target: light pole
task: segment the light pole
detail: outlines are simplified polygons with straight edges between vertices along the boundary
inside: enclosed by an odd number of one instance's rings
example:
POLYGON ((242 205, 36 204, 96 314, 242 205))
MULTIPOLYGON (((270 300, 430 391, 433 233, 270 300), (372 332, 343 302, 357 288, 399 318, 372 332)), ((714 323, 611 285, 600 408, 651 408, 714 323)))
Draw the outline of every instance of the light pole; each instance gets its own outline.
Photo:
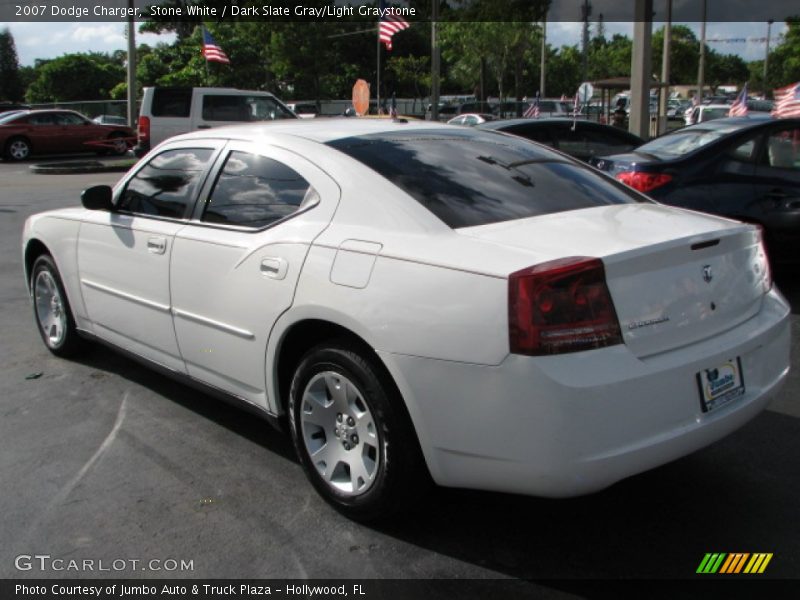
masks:
POLYGON ((706 56, 705 52, 706 36, 706 25, 707 7, 706 0, 703 0, 702 5, 701 37, 700 44, 700 53, 698 69, 698 101, 702 104, 703 96, 705 69, 706 56))
POLYGON ((540 69, 540 79, 539 92, 541 99, 546 96, 545 88, 546 76, 546 48, 547 14, 545 13, 542 24, 542 39, 541 46, 540 69))
POLYGON ((763 75, 763 95, 765 99, 768 97, 768 70, 769 52, 770 46, 771 26, 774 22, 771 18, 767 22, 767 29, 766 44, 764 64, 763 75))
POLYGON ((664 133, 667 128, 667 111, 669 91, 671 39, 671 28, 672 0, 667 0, 666 13, 666 20, 664 26, 664 35, 662 55, 662 63, 661 82, 668 85, 659 89, 659 126, 658 131, 659 135, 664 133))
POLYGON ((136 80, 135 76, 136 68, 135 23, 133 13, 134 4, 133 0, 128 0, 129 15, 127 30, 127 118, 129 127, 135 128, 137 119, 136 108, 136 80))

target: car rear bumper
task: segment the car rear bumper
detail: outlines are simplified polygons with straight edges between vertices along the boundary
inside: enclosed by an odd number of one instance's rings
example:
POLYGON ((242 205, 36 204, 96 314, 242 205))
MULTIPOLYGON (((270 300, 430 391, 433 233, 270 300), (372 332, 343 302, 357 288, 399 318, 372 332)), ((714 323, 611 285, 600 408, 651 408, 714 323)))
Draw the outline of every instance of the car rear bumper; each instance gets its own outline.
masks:
POLYGON ((765 299, 761 312, 728 332, 689 346, 641 359, 633 355, 625 345, 552 357, 509 356, 498 366, 485 366, 390 354, 382 355, 406 400, 432 476, 440 485, 519 493, 551 497, 567 497, 597 491, 624 478, 684 456, 731 433, 757 415, 780 388, 788 372, 790 339, 789 306, 775 289, 765 299), (702 410, 696 374, 735 357, 740 357, 746 393, 710 413, 702 410))
POLYGON ((151 147, 149 142, 144 142, 140 141, 135 147, 134 145, 133 151, 134 155, 138 158, 140 158, 147 154, 150 151, 151 147))

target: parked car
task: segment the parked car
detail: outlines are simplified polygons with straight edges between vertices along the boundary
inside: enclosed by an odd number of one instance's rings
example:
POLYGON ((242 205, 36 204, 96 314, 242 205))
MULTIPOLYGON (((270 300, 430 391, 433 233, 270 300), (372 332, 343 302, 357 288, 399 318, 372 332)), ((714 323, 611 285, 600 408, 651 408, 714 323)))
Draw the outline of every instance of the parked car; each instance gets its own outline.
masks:
POLYGON ((447 121, 447 124, 452 125, 458 125, 473 126, 495 120, 495 116, 491 114, 481 113, 466 113, 453 118, 447 121))
POLYGON ((731 107, 729 104, 703 104, 691 107, 684 112, 684 121, 686 125, 690 125, 727 117, 731 107))
POLYGON ((772 258, 779 262, 798 261, 800 246, 800 120, 742 117, 719 119, 680 129, 655 139, 630 153, 598 157, 589 162, 625 183, 663 203, 717 214, 761 225, 765 228, 767 243, 772 258))
POLYGON ((82 114, 68 110, 27 110, 12 115, 8 118, 0 120, 0 146, 6 159, 17 161, 26 159, 33 154, 98 151, 120 154, 127 152, 135 135, 132 129, 127 127, 95 124, 82 114))
POLYGON ((320 113, 316 103, 288 103, 286 106, 296 114, 300 118, 315 118, 320 113))
POLYGON ((133 151, 139 158, 147 153, 151 147, 172 136, 197 130, 243 122, 254 122, 298 118, 293 112, 275 96, 267 92, 228 88, 172 87, 144 87, 138 122, 138 143, 133 151))
POLYGON ((125 117, 114 115, 100 115, 91 120, 95 123, 106 125, 116 125, 127 126, 127 120, 125 117))
POLYGON ((513 134, 557 149, 583 161, 588 161, 592 156, 620 152, 628 152, 644 143, 642 139, 635 135, 619 128, 584 120, 564 119, 529 119, 525 118, 490 122, 479 126, 484 129, 513 134))
POLYGON ((586 494, 699 449, 736 430, 760 412, 785 381, 789 364, 789 304, 773 287, 758 227, 661 205, 572 158, 521 138, 478 129, 399 120, 333 119, 323 121, 301 120, 206 130, 173 138, 153 150, 112 188, 98 185, 83 191, 83 206, 32 215, 24 225, 22 249, 37 327, 47 348, 60 357, 78 353, 85 338, 102 341, 166 372, 242 403, 272 421, 286 420, 301 463, 316 490, 337 509, 358 520, 384 517, 418 500, 429 476, 440 485, 559 497, 586 494))
POLYGON ((683 121, 685 113, 691 106, 691 101, 676 99, 669 99, 668 104, 667 115, 668 119, 683 121))

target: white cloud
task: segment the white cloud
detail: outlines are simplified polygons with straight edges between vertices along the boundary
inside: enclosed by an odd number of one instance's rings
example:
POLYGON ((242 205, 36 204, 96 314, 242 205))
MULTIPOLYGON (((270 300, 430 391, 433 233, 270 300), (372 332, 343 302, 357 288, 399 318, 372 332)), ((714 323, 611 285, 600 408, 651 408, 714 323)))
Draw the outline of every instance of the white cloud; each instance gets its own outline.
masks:
MULTIPOLYGON (((36 59, 51 59, 67 53, 106 52, 127 48, 127 41, 125 35, 126 25, 117 23, 95 23, 91 22, 73 23, 46 23, 21 22, 17 23, 0 23, 0 30, 9 28, 14 38, 20 65, 33 65, 36 59)), ((159 35, 136 32, 136 43, 154 45, 161 42, 170 43, 176 38, 173 34, 159 35)))
POLYGON ((124 32, 126 26, 118 24, 86 25, 81 24, 79 25, 74 25, 70 36, 72 40, 79 43, 88 42, 98 42, 105 46, 126 45, 126 39, 124 32))

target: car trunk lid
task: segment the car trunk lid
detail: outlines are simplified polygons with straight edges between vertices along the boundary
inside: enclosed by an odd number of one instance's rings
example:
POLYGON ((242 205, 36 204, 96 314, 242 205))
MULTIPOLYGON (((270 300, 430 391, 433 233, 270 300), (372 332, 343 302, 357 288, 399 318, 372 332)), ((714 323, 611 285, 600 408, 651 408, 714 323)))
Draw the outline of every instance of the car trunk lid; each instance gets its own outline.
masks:
POLYGON ((598 257, 604 262, 607 280, 625 342, 634 354, 643 357, 670 350, 718 335, 757 313, 764 294, 769 288, 769 272, 759 230, 755 227, 706 215, 655 205, 643 204, 596 208, 459 230, 463 234, 519 249, 527 247, 536 257, 530 265, 568 256, 598 257))

